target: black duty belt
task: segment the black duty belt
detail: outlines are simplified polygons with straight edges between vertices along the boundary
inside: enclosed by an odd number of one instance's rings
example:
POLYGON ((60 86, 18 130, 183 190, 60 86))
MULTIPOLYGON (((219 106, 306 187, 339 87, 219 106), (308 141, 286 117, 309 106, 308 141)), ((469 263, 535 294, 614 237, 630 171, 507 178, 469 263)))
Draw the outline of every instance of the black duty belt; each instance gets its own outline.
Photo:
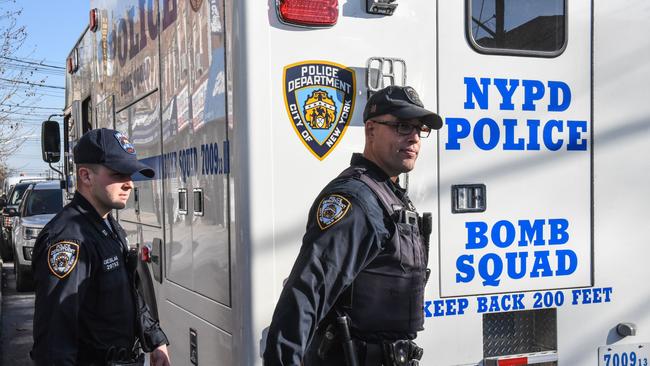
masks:
POLYGON ((326 360, 334 354, 332 347, 337 343, 342 346, 345 354, 345 366, 418 366, 423 354, 423 349, 414 342, 410 340, 381 341, 376 343, 367 342, 357 339, 351 337, 349 331, 349 324, 346 316, 337 318, 337 324, 331 324, 327 327, 325 332, 318 347, 317 354, 321 360, 326 360))

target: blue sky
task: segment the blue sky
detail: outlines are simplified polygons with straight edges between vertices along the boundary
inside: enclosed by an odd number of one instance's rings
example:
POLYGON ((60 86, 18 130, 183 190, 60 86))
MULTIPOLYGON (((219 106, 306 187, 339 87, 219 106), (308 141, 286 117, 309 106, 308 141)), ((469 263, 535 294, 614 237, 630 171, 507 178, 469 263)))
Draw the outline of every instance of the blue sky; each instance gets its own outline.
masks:
MULTIPOLYGON (((19 57, 28 60, 41 61, 46 64, 63 67, 68 53, 88 23, 90 4, 90 0, 18 0, 14 6, 23 8, 23 12, 17 21, 21 25, 25 25, 28 34, 26 42, 18 53, 19 57)), ((40 87, 38 91, 49 95, 42 95, 37 105, 41 107, 50 107, 59 109, 38 109, 30 112, 33 116, 25 117, 23 124, 33 131, 20 149, 8 160, 7 165, 18 173, 35 174, 48 172, 49 168, 47 164, 42 161, 40 149, 40 121, 47 119, 50 114, 61 113, 65 103, 63 90, 40 87)), ((50 85, 64 87, 66 82, 62 73, 54 74, 37 74, 38 79, 47 76, 45 84, 50 85)), ((63 122, 58 116, 55 120, 63 122)), ((2 6, 11 5, 6 3, 2 6)))

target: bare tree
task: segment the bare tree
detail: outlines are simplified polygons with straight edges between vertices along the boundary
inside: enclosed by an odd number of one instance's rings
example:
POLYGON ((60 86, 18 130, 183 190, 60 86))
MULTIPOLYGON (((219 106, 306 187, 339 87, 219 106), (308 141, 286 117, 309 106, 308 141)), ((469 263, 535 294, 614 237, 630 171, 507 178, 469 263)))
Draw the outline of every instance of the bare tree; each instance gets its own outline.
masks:
POLYGON ((0 174, 6 175, 8 171, 7 162, 11 155, 18 150, 25 141, 27 137, 35 132, 33 127, 30 127, 24 123, 28 116, 32 115, 40 98, 36 90, 45 83, 45 77, 39 80, 36 73, 38 64, 26 63, 23 56, 18 53, 28 37, 25 25, 20 25, 18 21, 22 12, 22 8, 16 6, 16 0, 0 0, 0 174))

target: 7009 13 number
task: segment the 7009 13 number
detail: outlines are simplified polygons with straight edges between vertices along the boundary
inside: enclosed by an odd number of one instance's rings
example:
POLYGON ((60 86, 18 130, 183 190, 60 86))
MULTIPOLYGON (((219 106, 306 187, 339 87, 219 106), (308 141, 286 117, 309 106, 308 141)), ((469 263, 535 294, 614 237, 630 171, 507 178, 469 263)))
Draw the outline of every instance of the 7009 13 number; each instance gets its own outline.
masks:
POLYGON ((605 366, 648 366, 648 359, 644 357, 638 357, 636 352, 632 351, 630 352, 614 353, 610 354, 608 353, 603 355, 603 359, 605 366))

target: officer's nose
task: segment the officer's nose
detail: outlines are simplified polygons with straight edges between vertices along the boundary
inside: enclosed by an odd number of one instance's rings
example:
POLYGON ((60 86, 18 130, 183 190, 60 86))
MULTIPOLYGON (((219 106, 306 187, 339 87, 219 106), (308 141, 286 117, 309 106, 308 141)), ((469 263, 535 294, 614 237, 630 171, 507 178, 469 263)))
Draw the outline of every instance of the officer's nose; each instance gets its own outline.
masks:
POLYGON ((133 181, 129 179, 130 180, 125 181, 122 186, 123 190, 129 190, 133 189, 133 181))
POLYGON ((410 134, 407 135, 409 143, 410 142, 416 143, 419 142, 421 138, 419 134, 420 134, 420 132, 419 128, 413 128, 410 134))

